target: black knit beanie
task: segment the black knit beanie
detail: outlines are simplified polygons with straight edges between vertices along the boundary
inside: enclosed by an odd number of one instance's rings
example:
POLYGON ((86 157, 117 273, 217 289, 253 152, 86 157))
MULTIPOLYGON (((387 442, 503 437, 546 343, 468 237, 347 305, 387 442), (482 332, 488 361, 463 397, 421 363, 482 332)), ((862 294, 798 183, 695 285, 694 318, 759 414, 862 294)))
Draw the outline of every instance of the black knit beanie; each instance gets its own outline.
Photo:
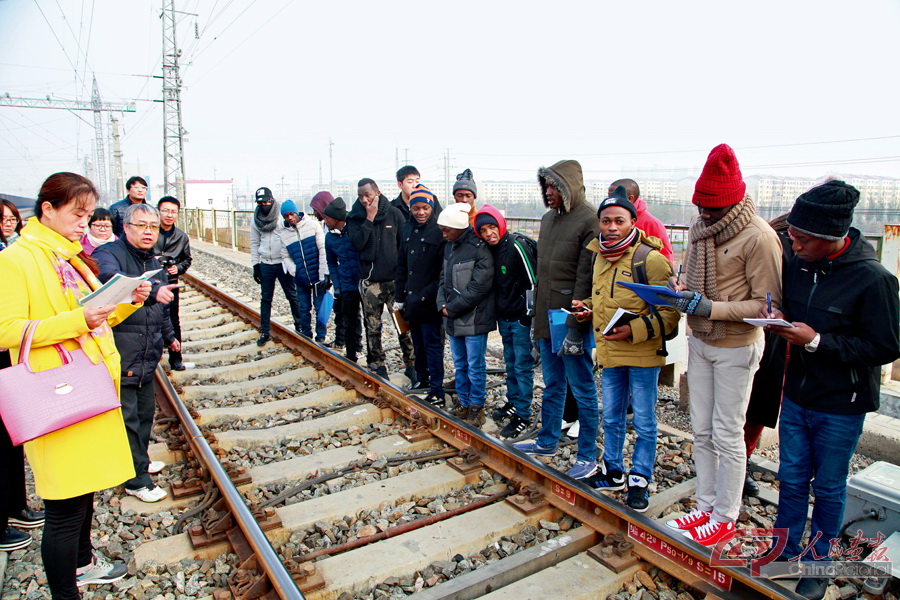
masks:
POLYGON ((347 215, 346 205, 342 197, 337 197, 326 206, 323 210, 323 214, 338 221, 346 221, 347 215))
POLYGON ((499 224, 497 220, 491 214, 484 212, 479 212, 476 216, 475 223, 475 227, 476 231, 480 229, 481 226, 486 225, 493 225, 499 228, 499 224))
POLYGON ((813 188, 798 197, 787 218, 787 222, 790 226, 807 235, 832 241, 842 240, 847 234, 852 222, 854 208, 859 201, 860 193, 856 188, 842 181, 834 180, 813 188))
POLYGON ((457 175, 457 180, 453 186, 453 193, 459 190, 466 190, 471 192, 477 199, 477 189, 471 169, 465 169, 463 172, 457 175))
POLYGON ((624 208, 629 211, 633 218, 637 219, 637 211, 634 205, 628 198, 627 192, 624 186, 620 185, 615 188, 612 194, 600 203, 597 214, 598 220, 603 210, 612 206, 618 206, 624 208))

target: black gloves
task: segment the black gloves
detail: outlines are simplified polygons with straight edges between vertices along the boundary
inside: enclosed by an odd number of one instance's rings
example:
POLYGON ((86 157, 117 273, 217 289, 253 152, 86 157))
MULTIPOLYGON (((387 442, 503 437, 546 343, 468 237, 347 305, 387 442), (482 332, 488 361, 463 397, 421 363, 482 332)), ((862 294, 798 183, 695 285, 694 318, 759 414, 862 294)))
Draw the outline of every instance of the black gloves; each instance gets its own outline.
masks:
POLYGON ((261 263, 256 263, 258 264, 253 265, 253 278, 257 284, 262 284, 261 263))

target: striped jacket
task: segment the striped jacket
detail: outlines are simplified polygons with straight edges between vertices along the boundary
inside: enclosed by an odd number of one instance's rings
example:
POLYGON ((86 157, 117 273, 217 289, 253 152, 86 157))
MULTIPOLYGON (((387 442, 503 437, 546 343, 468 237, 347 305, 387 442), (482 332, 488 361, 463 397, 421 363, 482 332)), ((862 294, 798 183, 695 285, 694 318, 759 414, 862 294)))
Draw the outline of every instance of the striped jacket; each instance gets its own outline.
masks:
POLYGON ((325 253, 324 232, 322 227, 311 217, 301 212, 301 221, 295 226, 288 226, 276 228, 285 246, 282 252, 282 262, 286 271, 293 276, 297 285, 310 287, 324 280, 327 265, 325 253))

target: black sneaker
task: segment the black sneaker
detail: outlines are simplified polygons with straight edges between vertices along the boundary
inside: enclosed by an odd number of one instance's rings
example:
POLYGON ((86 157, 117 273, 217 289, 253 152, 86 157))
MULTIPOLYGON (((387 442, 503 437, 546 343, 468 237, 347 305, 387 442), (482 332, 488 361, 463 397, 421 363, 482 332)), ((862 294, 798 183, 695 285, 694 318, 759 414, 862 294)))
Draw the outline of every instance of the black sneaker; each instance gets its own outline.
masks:
POLYGON ((375 374, 381 377, 386 380, 388 380, 389 376, 387 370, 385 366, 379 366, 381 367, 376 367, 373 371, 375 374))
POLYGON ((517 438, 525 432, 530 424, 528 420, 522 419, 517 415, 514 414, 500 433, 500 436, 504 438, 517 438))
POLYGON ((810 600, 821 600, 825 595, 830 584, 830 579, 821 577, 805 577, 800 579, 795 590, 795 593, 810 600))
POLYGON ((35 511, 26 508, 16 515, 8 517, 8 525, 22 529, 31 529, 43 526, 45 518, 43 512, 35 511))
POLYGON ((752 476, 750 469, 750 463, 748 459, 744 483, 743 486, 743 495, 749 497, 755 497, 759 495, 760 490, 759 486, 752 476))
POLYGON ((176 361, 178 362, 174 362, 170 363, 170 366, 171 370, 176 371, 182 371, 186 370, 186 367, 182 361, 176 361))
POLYGON ((0 551, 10 552, 27 547, 31 543, 32 538, 29 534, 22 532, 17 529, 8 526, 0 535, 0 551))
POLYGON ((406 389, 407 393, 416 394, 426 393, 430 390, 430 386, 427 382, 419 381, 415 381, 406 389))
POLYGON ((430 403, 435 406, 439 406, 443 407, 445 404, 445 394, 441 391, 432 391, 425 397, 425 401, 430 403))
POLYGON ((645 512, 649 505, 649 482, 644 476, 632 473, 628 477, 628 489, 626 503, 629 507, 639 512, 645 512))
POLYGON ((592 487, 598 490, 611 491, 624 490, 626 487, 625 477, 623 471, 609 469, 608 463, 604 460, 600 460, 600 470, 595 474, 588 478, 587 481, 592 487))
POLYGON ((262 334, 261 334, 257 341, 257 346, 262 346, 266 344, 271 339, 270 334, 266 333, 262 334))
POLYGON ((413 386, 417 385, 417 374, 414 365, 407 365, 404 370, 404 374, 410 382, 410 385, 413 386))
POLYGON ((502 406, 492 412, 492 419, 497 423, 512 417, 516 414, 515 409, 511 403, 507 402, 502 406))

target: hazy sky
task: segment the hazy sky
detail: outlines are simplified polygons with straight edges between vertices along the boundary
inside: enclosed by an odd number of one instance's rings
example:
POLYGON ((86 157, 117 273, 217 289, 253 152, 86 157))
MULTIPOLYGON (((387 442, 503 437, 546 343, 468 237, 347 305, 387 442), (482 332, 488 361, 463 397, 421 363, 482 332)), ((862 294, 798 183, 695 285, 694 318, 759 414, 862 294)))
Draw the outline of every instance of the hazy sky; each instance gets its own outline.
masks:
MULTIPOLYGON (((334 140, 334 179, 374 178, 392 191, 396 148, 423 172, 423 181, 440 190, 444 179, 444 153, 449 148, 451 176, 469 166, 479 181, 533 179, 537 167, 566 157, 580 160, 589 179, 608 180, 644 169, 700 169, 711 147, 723 141, 735 147, 745 174, 818 176, 828 172, 900 176, 900 87, 895 64, 900 53, 900 1, 779 1, 512 2, 307 2, 279 0, 176 0, 179 19, 187 175, 191 179, 234 179, 241 186, 306 185, 329 178, 328 141, 334 140)), ((162 122, 161 75, 161 0, 0 0, 0 95, 90 100, 91 78, 95 72, 104 101, 137 100, 137 112, 121 116, 124 162, 159 184, 162 180, 162 122)), ((46 176, 61 169, 83 172, 84 154, 92 154, 93 113, 0 107, 0 192, 33 196, 46 176)))

